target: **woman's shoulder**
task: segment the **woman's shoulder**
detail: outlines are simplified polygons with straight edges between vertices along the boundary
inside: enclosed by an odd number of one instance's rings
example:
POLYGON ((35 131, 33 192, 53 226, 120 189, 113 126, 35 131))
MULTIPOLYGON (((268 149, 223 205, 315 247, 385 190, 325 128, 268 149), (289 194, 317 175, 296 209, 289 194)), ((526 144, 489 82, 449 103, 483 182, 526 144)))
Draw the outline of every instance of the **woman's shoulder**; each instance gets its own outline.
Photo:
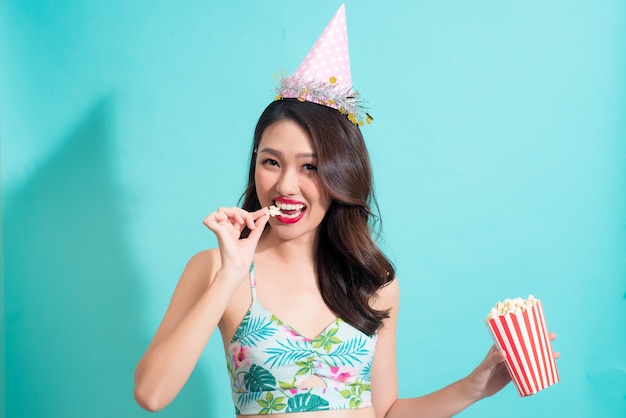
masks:
POLYGON ((219 248, 211 248, 200 251, 196 253, 190 258, 189 262, 200 263, 209 263, 216 264, 216 263, 221 265, 221 259, 220 255, 219 248))
POLYGON ((374 303, 374 308, 380 310, 394 309, 398 307, 400 296, 400 288, 397 277, 395 277, 383 286, 377 291, 376 296, 374 303))
POLYGON ((195 253, 188 261, 184 271, 183 276, 192 276, 199 280, 206 281, 210 281, 221 266, 221 260, 220 253, 218 248, 212 248, 195 253))

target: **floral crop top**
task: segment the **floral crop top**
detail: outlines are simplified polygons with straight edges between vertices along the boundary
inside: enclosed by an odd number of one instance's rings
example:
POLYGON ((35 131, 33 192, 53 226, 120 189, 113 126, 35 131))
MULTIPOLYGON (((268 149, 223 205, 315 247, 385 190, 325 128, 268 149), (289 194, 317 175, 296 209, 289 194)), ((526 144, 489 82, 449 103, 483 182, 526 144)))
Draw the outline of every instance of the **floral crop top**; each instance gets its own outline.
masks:
POLYGON ((231 340, 227 354, 227 367, 231 382, 233 402, 238 415, 259 415, 341 409, 356 409, 371 406, 370 371, 374 357, 377 335, 369 336, 339 318, 330 323, 318 336, 312 339, 307 338, 269 312, 257 299, 254 272, 251 268, 252 304, 231 340), (301 387, 300 383, 312 375, 318 376, 327 385, 320 387, 301 387))

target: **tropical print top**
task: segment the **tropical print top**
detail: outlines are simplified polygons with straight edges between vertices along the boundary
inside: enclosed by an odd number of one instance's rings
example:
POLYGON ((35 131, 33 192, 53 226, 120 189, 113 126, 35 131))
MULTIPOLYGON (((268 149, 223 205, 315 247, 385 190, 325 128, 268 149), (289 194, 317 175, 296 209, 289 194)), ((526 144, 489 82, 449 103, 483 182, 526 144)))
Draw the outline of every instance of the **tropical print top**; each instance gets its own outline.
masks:
POLYGON ((356 409, 371 406, 370 373, 378 335, 368 336, 338 317, 313 339, 307 338, 272 314, 257 300, 254 272, 251 268, 252 304, 231 340, 227 354, 227 368, 231 380, 232 396, 237 415, 259 415, 341 409, 356 409), (320 387, 301 387, 301 382, 314 375, 322 379, 326 386, 320 387))

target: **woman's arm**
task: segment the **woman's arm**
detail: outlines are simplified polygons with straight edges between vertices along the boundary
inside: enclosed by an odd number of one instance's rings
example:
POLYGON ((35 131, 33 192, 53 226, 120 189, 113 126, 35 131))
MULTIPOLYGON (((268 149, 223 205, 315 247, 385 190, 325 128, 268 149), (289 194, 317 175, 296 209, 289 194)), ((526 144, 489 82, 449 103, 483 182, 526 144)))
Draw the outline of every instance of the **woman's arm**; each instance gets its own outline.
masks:
POLYGON ((397 366, 396 361, 396 332, 400 294, 399 285, 397 278, 380 291, 376 306, 379 310, 390 308, 390 317, 385 320, 384 325, 379 331, 374 363, 372 367, 372 391, 373 401, 377 417, 397 418, 406 417, 451 417, 480 399, 498 391, 510 380, 503 363, 504 355, 492 349, 484 360, 469 376, 433 393, 423 396, 398 400, 397 366), (494 392, 490 393, 486 391, 487 387, 494 392))
POLYGON ((200 253, 191 258, 180 279, 165 315, 151 343, 138 364, 135 373, 135 399, 140 406, 150 411, 158 411, 168 405, 176 396, 189 378, 211 335, 221 319, 232 296, 248 276, 255 249, 268 217, 264 211, 249 213, 237 208, 222 209, 209 215, 204 224, 215 233, 218 239, 219 248, 200 253), (246 225, 252 230, 246 239, 239 239, 239 234, 246 225))
POLYGON ((187 265, 180 279, 165 315, 150 345, 137 365, 135 376, 135 399, 140 406, 150 411, 159 411, 173 400, 187 381, 211 335, 220 320, 228 302, 235 290, 231 284, 238 280, 229 280, 215 270, 219 265, 219 255, 215 249, 194 255, 187 265))
POLYGON ((374 304, 375 308, 381 310, 389 309, 389 318, 385 319, 383 325, 378 331, 378 337, 374 359, 371 371, 371 380, 372 402, 374 406, 376 417, 385 417, 392 406, 397 400, 398 394, 397 369, 396 358, 396 333, 399 304, 399 294, 400 290, 397 277, 378 292, 378 297, 374 304))
MULTIPOLYGON (((410 418, 422 417, 429 418, 450 417, 460 412, 479 400, 495 394, 508 384, 511 380, 504 363, 505 355, 492 346, 483 361, 467 376, 439 390, 423 396, 403 399, 398 399, 398 390, 396 360, 396 331, 399 303, 399 286, 396 279, 380 291, 376 309, 385 309, 390 308, 390 317, 385 320, 384 325, 379 331, 374 363, 372 367, 372 390, 373 402, 377 418, 410 418)), ((556 334, 550 334, 551 341, 556 338, 556 334)), ((554 352, 555 359, 559 357, 559 353, 554 352)))
POLYGON ((504 353, 496 351, 494 346, 478 367, 467 376, 439 390, 423 396, 396 400, 385 416, 389 418, 414 417, 450 417, 460 412, 479 400, 498 392, 508 383, 510 379, 503 362, 505 357, 504 353))

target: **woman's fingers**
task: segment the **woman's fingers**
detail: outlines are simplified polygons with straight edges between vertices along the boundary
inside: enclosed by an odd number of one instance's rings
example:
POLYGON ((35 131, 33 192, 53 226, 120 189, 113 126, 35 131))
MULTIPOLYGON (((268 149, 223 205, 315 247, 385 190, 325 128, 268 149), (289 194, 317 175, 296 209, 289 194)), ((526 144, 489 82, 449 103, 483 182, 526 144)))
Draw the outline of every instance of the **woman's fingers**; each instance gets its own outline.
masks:
POLYGON ((250 233, 247 238, 252 241, 256 244, 260 238, 263 233, 265 225, 266 225, 269 219, 269 216, 265 214, 255 220, 255 228, 250 228, 250 233))
POLYGON ((203 224, 209 228, 209 229, 213 230, 213 229, 218 222, 219 222, 215 213, 211 213, 203 220, 203 224))
MULTIPOLYGON (((265 207, 253 212, 249 212, 243 209, 236 207, 227 208, 221 207, 216 211, 211 213, 204 219, 203 224, 211 230, 215 232, 218 226, 225 224, 229 224, 235 227, 240 233, 244 227, 248 227, 251 231, 257 229, 257 221, 267 215, 268 208, 265 207)), ((267 219, 265 219, 264 226, 267 219)))
POLYGON ((206 226, 210 228, 216 224, 226 223, 227 222, 234 225, 237 224, 243 224, 244 222, 242 215, 240 212, 244 210, 237 208, 225 208, 221 207, 216 211, 211 213, 207 216, 203 222, 206 226))
MULTIPOLYGON (((551 342, 555 340, 556 338, 556 334, 554 333, 549 333, 549 338, 551 342)), ((554 351, 553 352, 552 351, 554 360, 555 359, 558 359, 560 356, 560 352, 554 351)))
MULTIPOLYGON (((549 339, 551 342, 553 341, 557 338, 557 334, 552 332, 549 332, 548 335, 549 339)), ((560 352, 553 351, 553 357, 554 359, 558 359, 560 356, 560 352)))
POLYGON ((506 358, 506 354, 504 351, 498 350, 496 346, 492 345, 485 358, 483 362, 487 367, 493 367, 497 364, 503 362, 506 358))

